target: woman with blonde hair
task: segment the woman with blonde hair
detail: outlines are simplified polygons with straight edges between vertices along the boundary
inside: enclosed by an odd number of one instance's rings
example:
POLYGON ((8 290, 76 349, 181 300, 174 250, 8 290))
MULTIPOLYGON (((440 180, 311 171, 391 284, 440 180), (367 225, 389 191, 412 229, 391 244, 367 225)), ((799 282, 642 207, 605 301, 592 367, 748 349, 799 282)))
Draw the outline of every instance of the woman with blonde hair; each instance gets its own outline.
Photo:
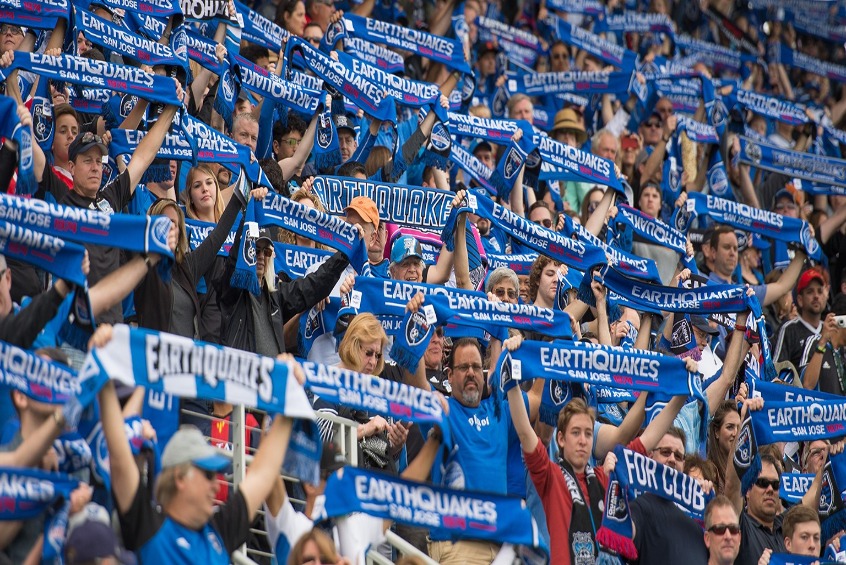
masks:
POLYGON ((308 533, 300 537, 296 543, 292 548, 289 554, 287 563, 290 565, 301 565, 305 564, 324 565, 330 564, 335 565, 347 564, 350 562, 339 555, 331 538, 321 530, 315 528, 308 533))

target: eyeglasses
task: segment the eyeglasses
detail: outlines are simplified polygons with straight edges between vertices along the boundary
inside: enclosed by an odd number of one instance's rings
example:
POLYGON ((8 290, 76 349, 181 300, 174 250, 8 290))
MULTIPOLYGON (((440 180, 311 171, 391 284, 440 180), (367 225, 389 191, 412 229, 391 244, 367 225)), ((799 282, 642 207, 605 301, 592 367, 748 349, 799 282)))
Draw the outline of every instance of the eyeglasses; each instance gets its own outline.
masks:
POLYGON ((493 289, 493 293, 499 298, 503 298, 507 295, 509 299, 516 299, 517 293, 512 289, 507 289, 500 287, 493 289))
POLYGON ((257 256, 259 255, 263 255, 268 258, 272 257, 273 253, 273 249, 270 247, 257 247, 256 250, 257 256))
POLYGON ((645 127, 650 128, 660 128, 661 126, 661 124, 657 122, 647 122, 645 125, 645 127))
POLYGON ((453 370, 459 372, 464 373, 471 372, 478 373, 482 372, 483 368, 481 364, 473 363, 465 363, 453 367, 453 370))
POLYGON ((776 479, 772 480, 764 478, 758 478, 753 484, 763 490, 765 490, 769 487, 778 492, 780 485, 780 480, 776 479))
POLYGON ((363 352, 366 357, 371 358, 376 357, 374 358, 378 361, 382 359, 383 355, 382 353, 376 350, 371 349, 367 349, 363 351, 363 352))
POLYGON ((782 210, 795 210, 798 208, 795 204, 791 203, 780 203, 775 206, 775 210, 777 211, 782 210))
POLYGON ((727 531, 733 536, 739 535, 741 531, 738 524, 716 524, 709 527, 707 531, 714 534, 718 536, 723 536, 727 531))
POLYGON ((548 219, 545 219, 540 221, 540 224, 547 228, 551 228, 552 226, 552 220, 548 219))
POLYGON ((311 43, 318 44, 321 42, 322 38, 321 36, 314 36, 310 37, 304 37, 305 40, 311 43))
POLYGON ((22 28, 17 26, 5 24, 0 26, 0 35, 24 35, 22 28))
POLYGON ((290 147, 296 147, 300 144, 301 140, 300 139, 292 138, 282 138, 280 141, 284 144, 289 146, 290 147))
POLYGON ((676 451, 669 447, 662 447, 653 449, 653 453, 657 451, 663 457, 668 459, 671 457, 675 458, 675 460, 679 462, 683 462, 685 457, 684 452, 676 451))

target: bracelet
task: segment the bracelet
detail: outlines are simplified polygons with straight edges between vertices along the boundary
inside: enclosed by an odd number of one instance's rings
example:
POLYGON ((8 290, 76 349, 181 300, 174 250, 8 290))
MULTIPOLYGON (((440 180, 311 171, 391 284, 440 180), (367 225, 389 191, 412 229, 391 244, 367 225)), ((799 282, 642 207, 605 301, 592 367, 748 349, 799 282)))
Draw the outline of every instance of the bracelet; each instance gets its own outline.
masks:
POLYGON ((746 332, 748 331, 748 327, 745 325, 739 324, 735 324, 735 325, 734 329, 737 331, 746 332))
POLYGON ((149 254, 145 253, 141 256, 143 256, 145 264, 146 265, 148 270, 153 266, 152 259, 149 254))
POLYGON ((816 348, 816 352, 820 353, 821 354, 825 354, 826 350, 826 346, 824 345, 818 345, 816 348))

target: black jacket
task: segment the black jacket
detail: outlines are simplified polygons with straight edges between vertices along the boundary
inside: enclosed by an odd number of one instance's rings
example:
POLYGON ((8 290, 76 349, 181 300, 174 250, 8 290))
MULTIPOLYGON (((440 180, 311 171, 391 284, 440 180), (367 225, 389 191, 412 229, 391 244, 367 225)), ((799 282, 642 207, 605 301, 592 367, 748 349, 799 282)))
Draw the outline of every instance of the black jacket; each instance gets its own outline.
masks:
MULTIPOLYGON (((171 332, 173 311, 173 285, 180 285, 188 294, 194 303, 195 315, 199 318, 201 307, 196 288, 201 278, 213 267, 218 252, 224 243, 242 206, 237 197, 233 196, 215 228, 203 242, 193 251, 187 253, 181 264, 174 264, 172 270, 172 278, 170 282, 164 282, 156 269, 150 270, 135 290, 134 300, 139 326, 160 331, 171 332)), ((196 338, 195 334, 183 337, 196 338)))
POLYGON ((31 348, 34 342, 47 323, 55 317, 59 307, 64 300, 52 286, 50 289, 33 297, 30 303, 16 314, 12 313, 0 320, 0 340, 5 341, 13 345, 27 349, 31 348))
MULTIPOLYGON (((314 272, 302 278, 287 283, 277 283, 276 291, 270 292, 263 284, 261 292, 268 294, 270 307, 266 315, 270 318, 278 348, 281 353, 286 351, 283 333, 283 326, 291 317, 305 312, 329 295, 348 264, 346 256, 339 252, 327 260, 314 272)), ((231 249, 224 275, 218 282, 218 299, 223 322, 221 326, 221 345, 253 352, 256 350, 255 325, 249 291, 231 287, 230 281, 235 270, 243 229, 239 229, 234 243, 231 249)))

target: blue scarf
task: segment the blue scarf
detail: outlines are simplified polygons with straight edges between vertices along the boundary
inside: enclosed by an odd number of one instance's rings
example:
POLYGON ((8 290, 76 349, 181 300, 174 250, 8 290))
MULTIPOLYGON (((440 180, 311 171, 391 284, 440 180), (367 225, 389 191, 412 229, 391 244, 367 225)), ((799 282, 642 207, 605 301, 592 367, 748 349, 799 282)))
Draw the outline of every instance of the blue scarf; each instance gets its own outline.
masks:
POLYGON ((629 10, 621 14, 616 14, 598 18, 594 28, 595 33, 615 32, 636 33, 645 33, 649 32, 658 33, 664 33, 674 37, 675 33, 675 26, 672 20, 665 14, 638 12, 629 10))
MULTIPOLYGON (((42 234, 63 238, 80 243, 103 245, 107 242, 111 246, 138 253, 153 252, 171 260, 162 262, 162 273, 167 275, 173 255, 166 243, 171 224, 169 219, 163 216, 141 217, 124 214, 107 214, 93 210, 60 205, 38 200, 18 198, 6 195, 0 195, 1 204, 0 219, 10 221, 21 227, 36 229, 41 234, 31 233, 32 243, 36 244, 40 237, 43 246, 49 242, 42 234)), ((79 263, 72 265, 69 260, 62 269, 70 280, 78 280, 71 269, 79 269, 79 263)), ((51 263, 43 256, 42 261, 45 266, 51 263)), ((51 244, 56 248, 58 239, 53 239, 51 244)), ((59 270, 60 263, 54 263, 59 270)))
POLYGON ((685 132, 690 140, 697 143, 718 145, 719 141, 715 128, 711 125, 696 121, 689 117, 684 115, 677 115, 678 123, 677 132, 685 132))
POLYGON ((825 560, 821 560, 816 556, 811 556, 797 555, 785 553, 774 553, 770 555, 769 565, 811 565, 815 563, 822 565, 834 565, 839 562, 825 560))
POLYGON ((339 250, 347 256, 353 268, 360 270, 367 262, 367 251, 364 243, 354 226, 339 218, 290 200, 276 193, 271 193, 261 201, 256 210, 258 223, 262 226, 274 225, 339 250))
POLYGON ((51 30, 56 28, 60 19, 68 22, 70 15, 70 9, 68 0, 33 0, 25 2, 18 0, 8 0, 3 3, 3 13, 0 17, 0 22, 15 25, 44 30, 51 30))
POLYGON ((119 324, 114 327, 112 340, 104 347, 91 350, 81 372, 82 378, 103 382, 112 377, 130 386, 142 386, 151 390, 172 394, 181 398, 200 398, 244 405, 293 418, 314 419, 313 411, 304 391, 288 379, 292 377, 289 364, 248 352, 168 334, 119 324))
POLYGON ((677 34, 675 38, 676 45, 689 55, 717 70, 727 70, 733 73, 740 73, 745 62, 756 62, 757 57, 741 53, 734 49, 694 38, 686 34, 677 34))
POLYGON ((636 209, 624 204, 619 204, 616 219, 616 223, 622 223, 631 228, 634 233, 652 243, 671 249, 683 257, 686 257, 686 236, 674 228, 657 219, 650 217, 636 209))
POLYGON ((598 58, 608 64, 618 67, 622 70, 630 72, 635 66, 637 54, 630 50, 609 41, 597 35, 579 27, 573 26, 563 18, 551 14, 539 24, 550 28, 551 35, 569 45, 585 51, 598 58))
POLYGON ((372 471, 347 466, 330 476, 326 488, 326 504, 321 518, 343 516, 359 512, 417 527, 445 529, 456 539, 466 538, 538 547, 540 542, 535 521, 522 499, 495 494, 461 491, 433 485, 414 482, 372 471))
POLYGON ((322 451, 322 442, 319 428, 316 422, 312 420, 296 419, 293 424, 291 436, 282 467, 282 474, 293 476, 305 482, 315 485, 320 483, 320 462, 322 451))
MULTIPOLYGON (((338 58, 345 64, 350 65, 354 73, 363 77, 382 89, 388 97, 394 98, 399 105, 415 108, 421 108, 429 106, 433 100, 438 100, 440 93, 438 86, 432 83, 413 80, 392 74, 388 71, 344 53, 344 58, 338 58)), ((447 121, 446 111, 437 102, 434 106, 442 121, 447 121)))
POLYGON ((358 196, 366 196, 375 202, 379 211, 380 221, 388 221, 402 226, 441 231, 446 224, 451 210, 454 193, 445 190, 365 180, 361 180, 345 177, 319 176, 314 178, 312 189, 324 205, 328 213, 342 215, 352 199, 358 196))
POLYGON ((17 52, 12 64, 0 72, 3 81, 12 70, 20 69, 32 72, 44 80, 48 79, 93 87, 106 88, 135 95, 153 102, 182 106, 182 102, 177 98, 172 78, 147 73, 137 68, 68 55, 61 55, 57 57, 35 53, 17 52))
POLYGON ((771 43, 768 47, 768 57, 770 61, 777 62, 797 69, 827 77, 831 80, 841 82, 846 81, 846 66, 839 65, 819 60, 800 52, 789 48, 785 45, 780 43, 771 43))
POLYGON ((754 142, 741 136, 740 140, 741 150, 735 158, 741 162, 751 164, 758 168, 781 173, 786 175, 824 184, 846 186, 846 161, 840 159, 779 148, 766 143, 754 142))
POLYGON ((285 106, 299 113, 310 115, 314 114, 321 102, 321 93, 317 91, 294 84, 256 65, 236 54, 230 54, 235 70, 239 73, 240 83, 242 87, 285 106))
POLYGON ((80 268, 85 252, 84 246, 65 242, 59 238, 0 220, 0 246, 3 250, 3 256, 24 262, 46 271, 77 286, 85 288, 87 284, 87 280, 80 268))
POLYGON ((695 480, 687 475, 647 457, 618 445, 614 450, 617 460, 615 468, 610 475, 609 486, 606 497, 602 526, 597 533, 597 541, 603 546, 613 550, 629 560, 636 559, 637 553, 633 541, 633 527, 629 506, 630 502, 641 494, 649 493, 670 501, 694 520, 701 524, 704 520, 704 511, 707 504, 713 497, 713 493, 706 494, 695 480))
POLYGON ((141 63, 152 66, 156 65, 183 66, 183 61, 178 58, 170 46, 144 38, 121 27, 105 20, 85 10, 75 7, 75 21, 77 30, 83 33, 88 40, 95 44, 141 63))
POLYGON ((803 109, 793 103, 753 91, 741 89, 735 89, 731 93, 722 96, 729 107, 739 104, 743 107, 768 118, 793 125, 803 125, 809 121, 803 109))
POLYGON ((239 245, 235 268, 230 280, 230 285, 234 288, 245 289, 257 297, 261 291, 261 284, 257 276, 256 269, 256 239, 248 236, 249 224, 256 224, 256 200, 251 200, 248 204, 245 213, 245 220, 240 239, 235 238, 239 245))
POLYGON ((477 16, 475 23, 479 31, 480 41, 496 40, 507 56, 526 66, 533 66, 539 55, 544 54, 546 50, 541 41, 535 34, 515 28, 499 21, 483 16, 477 16))
POLYGON ((195 61, 205 68, 211 70, 218 75, 222 74, 224 65, 217 59, 216 52, 216 43, 212 40, 203 36, 196 32, 189 29, 186 33, 186 46, 189 59, 195 61))
MULTIPOLYGON (((108 446, 102 428, 102 424, 98 419, 91 429, 86 433, 86 440, 92 456, 91 469, 94 476, 105 485, 107 492, 111 492, 111 483, 108 446)), ((160 452, 158 440, 144 440, 142 419, 136 415, 124 420, 124 429, 133 455, 138 455, 145 451, 151 451, 155 454, 154 461, 154 476, 157 476, 160 470, 160 452)))
MULTIPOLYGON (((472 74, 472 70, 464 58, 464 50, 459 40, 441 37, 422 31, 399 25, 362 17, 348 13, 344 15, 345 32, 350 36, 394 48, 412 52, 436 62, 442 63, 447 67, 465 74, 472 74)), ((333 39, 336 41, 341 38, 339 34, 333 39)))
POLYGON ((351 55, 363 61, 376 66, 388 73, 400 73, 404 72, 404 61, 401 55, 381 45, 377 45, 365 40, 357 38, 349 38, 344 41, 344 49, 351 55))
POLYGON ((813 473, 806 474, 794 473, 784 473, 781 477, 781 482, 779 490, 779 497, 787 502, 791 505, 797 504, 801 504, 802 499, 809 489, 811 484, 815 477, 813 473))
POLYGON ((326 107, 320 114, 318 120, 315 142, 313 147, 314 163, 318 170, 330 170, 341 164, 342 161, 336 126, 332 118, 332 114, 331 107, 326 107))
POLYGON ((512 254, 506 255, 487 253, 488 266, 488 270, 492 271, 497 268, 502 267, 506 267, 511 269, 518 275, 530 275, 532 265, 538 256, 536 253, 520 254, 512 254))
POLYGON ((624 194, 624 189, 615 172, 614 163, 608 160, 557 141, 542 133, 536 133, 533 138, 533 142, 539 149, 540 155, 544 162, 553 166, 554 170, 541 172, 540 180, 574 180, 608 186, 620 194, 624 194))
POLYGON ((333 255, 333 252, 315 248, 309 248, 282 243, 274 242, 275 255, 274 262, 276 273, 284 273, 292 279, 303 278, 307 273, 308 269, 315 265, 320 264, 333 255))
POLYGON ((846 401, 842 400, 834 401, 794 402, 766 402, 762 410, 751 412, 751 419, 758 445, 765 445, 782 441, 805 441, 842 436, 846 427, 846 401))
POLYGON ((609 266, 602 269, 596 279, 601 281, 614 295, 614 300, 619 304, 654 313, 664 311, 708 315, 716 312, 723 313, 740 312, 750 307, 750 298, 746 296, 746 288, 740 285, 718 285, 710 284, 692 288, 674 287, 655 285, 628 278, 615 269, 609 266))
POLYGON ((45 80, 39 80, 32 102, 30 110, 32 117, 32 127, 34 139, 48 158, 48 162, 52 162, 52 146, 55 130, 55 123, 52 105, 52 99, 49 89, 49 81, 45 80))
POLYGON ((119 9, 124 11, 148 15, 161 18, 170 16, 182 13, 181 3, 170 0, 98 0, 99 3, 107 7, 111 10, 119 9))
MULTIPOLYGON (((18 170, 16 188, 17 194, 28 195, 33 194, 37 188, 33 166, 32 135, 29 128, 21 125, 17 115, 17 102, 12 98, 5 96, 0 96, 0 132, 0 136, 13 140, 17 144, 18 170)), ((43 78, 41 82, 47 82, 43 78)))
POLYGON ((560 72, 530 73, 517 74, 509 73, 507 83, 507 88, 510 93, 522 93, 532 97, 565 93, 594 94, 616 94, 628 92, 634 76, 632 71, 591 72, 575 71, 564 71, 560 72))
MULTIPOLYGON (((191 252, 200 246, 215 228, 217 224, 186 218, 185 224, 189 247, 191 252)), ((218 256, 228 256, 230 248, 234 243, 236 231, 232 230, 227 237, 225 243, 218 252, 218 256)), ((240 222, 236 219, 235 225, 240 222)))
POLYGON ((232 120, 235 109, 236 101, 241 91, 241 84, 242 80, 239 71, 240 67, 236 67, 233 63, 231 54, 227 54, 225 58, 220 64, 219 80, 216 93, 213 104, 213 108, 222 118, 227 129, 231 130, 232 126, 232 120))
POLYGON ((504 351, 498 360, 494 382, 499 382, 504 392, 516 385, 522 375, 524 379, 539 378, 614 387, 629 391, 660 391, 668 396, 691 395, 699 399, 703 398, 700 375, 687 371, 684 360, 645 350, 616 348, 588 343, 560 340, 550 343, 527 340, 514 352, 504 351))
POLYGON ((498 195, 499 187, 494 186, 492 177, 494 172, 458 143, 452 143, 450 150, 450 161, 458 166, 469 175, 471 179, 484 188, 490 195, 498 195))
MULTIPOLYGON (((521 217, 480 194, 471 194, 468 198, 469 210, 473 213, 490 219, 493 224, 526 247, 580 271, 586 271, 592 266, 600 263, 605 264, 607 260, 603 250, 591 244, 573 239, 559 232, 553 231, 521 217)), ((451 214, 450 221, 454 223, 459 211, 451 214)), ((444 231, 445 236, 451 233, 449 224, 444 231)))
POLYGON ((94 398, 99 387, 91 387, 92 383, 80 377, 71 369, 65 366, 45 360, 16 346, 0 341, 0 380, 2 384, 40 402, 51 404, 64 404, 71 397, 78 398, 83 405, 90 403, 94 398))
POLYGON ((237 12, 243 17, 243 21, 242 38, 277 53, 281 50, 282 43, 290 36, 289 32, 248 7, 239 1, 236 0, 235 4, 237 12))
POLYGON ((744 204, 694 192, 689 194, 687 202, 687 209, 697 215, 708 215, 714 221, 757 234, 763 237, 794 244, 798 243, 802 245, 809 257, 817 261, 821 261, 822 255, 819 244, 811 234, 810 228, 807 222, 765 210, 754 208, 744 204))
POLYGON ((605 6, 600 0, 548 0, 546 5, 549 10, 563 11, 568 13, 581 14, 593 16, 603 15, 607 12, 605 6))
MULTIPOLYGON (((172 159, 182 161, 191 161, 195 159, 194 151, 188 138, 176 133, 168 133, 157 153, 157 159, 172 159)), ((132 155, 147 132, 134 129, 130 130, 114 128, 110 130, 113 138, 108 147, 110 157, 115 159, 120 155, 132 155)))
POLYGON ((302 53, 305 66, 328 84, 341 92, 358 107, 365 111, 368 115, 382 121, 396 122, 396 110, 391 99, 387 97, 377 85, 353 71, 352 66, 352 57, 337 51, 338 60, 336 61, 314 48, 307 42, 298 38, 292 37, 287 42, 285 55, 286 61, 293 61, 293 50, 298 50, 302 53))

